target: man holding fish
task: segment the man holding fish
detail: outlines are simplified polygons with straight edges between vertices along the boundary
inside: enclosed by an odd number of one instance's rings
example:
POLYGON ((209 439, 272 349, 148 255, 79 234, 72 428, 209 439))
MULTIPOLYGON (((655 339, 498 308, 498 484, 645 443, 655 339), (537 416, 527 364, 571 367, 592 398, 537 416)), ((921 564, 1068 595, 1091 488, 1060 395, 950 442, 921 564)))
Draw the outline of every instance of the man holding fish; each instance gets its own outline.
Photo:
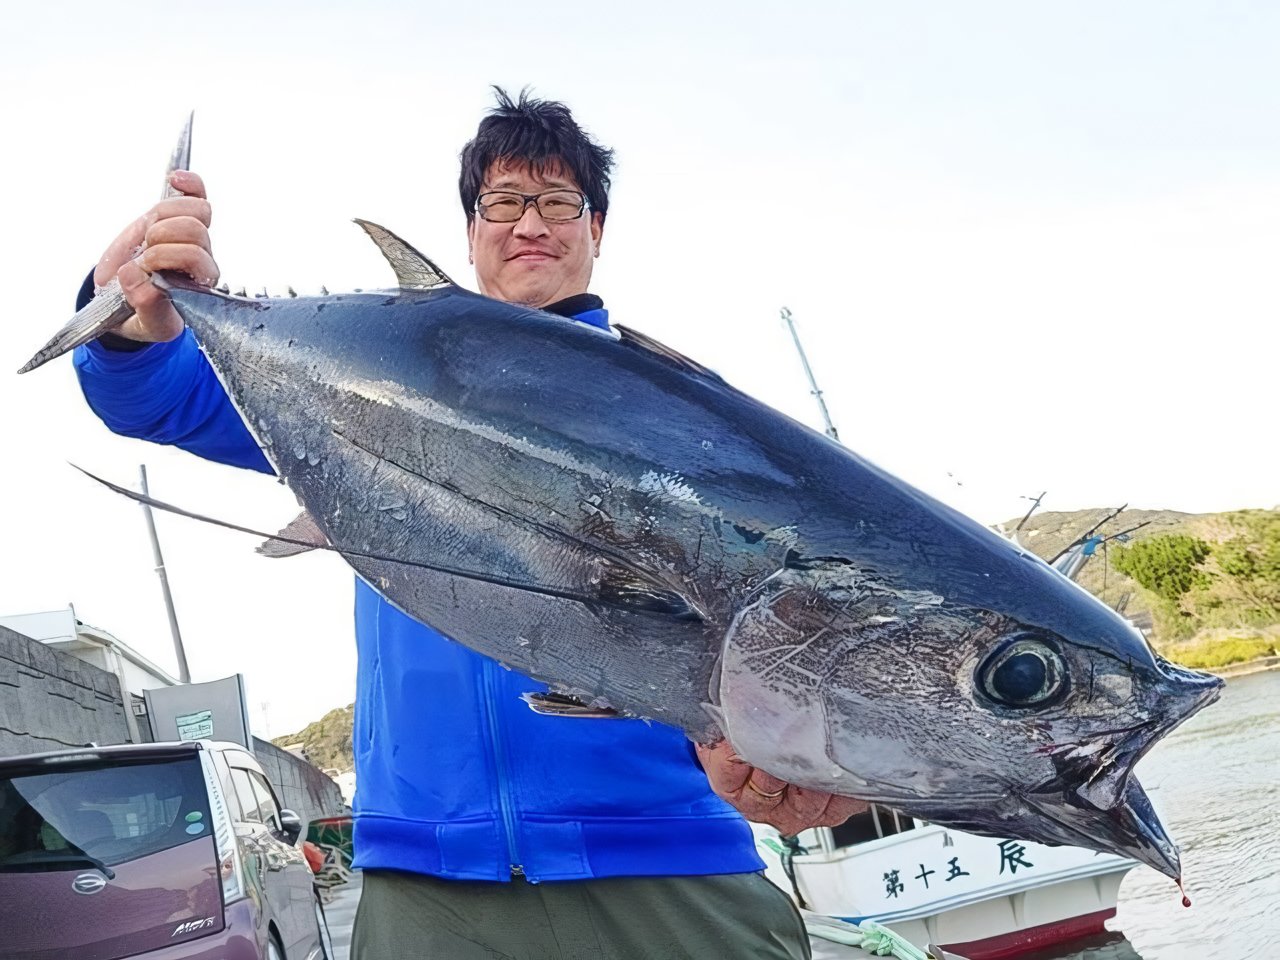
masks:
MULTIPOLYGON (((859 801, 789 785, 738 759, 726 744, 694 747, 678 729, 635 719, 598 720, 533 712, 520 697, 541 686, 413 621, 360 579, 356 589, 357 688, 354 745, 358 788, 355 803, 355 863, 366 871, 353 942, 355 960, 409 957, 469 958, 808 957, 808 937, 790 900, 765 880, 744 815, 792 835, 809 826, 839 824, 862 805, 859 801)), ((564 104, 497 92, 498 103, 461 154, 460 191, 478 289, 489 297, 558 314, 570 321, 609 329, 608 311, 588 287, 603 238, 613 155, 582 131, 564 104)), ((77 351, 76 368, 89 404, 114 432, 178 446, 218 462, 268 472, 272 470, 166 295, 151 282, 151 273, 169 269, 211 287, 219 276, 209 236, 212 210, 199 175, 178 169, 169 178, 174 192, 120 233, 84 286, 80 306, 115 276, 135 314, 127 322, 77 351)))

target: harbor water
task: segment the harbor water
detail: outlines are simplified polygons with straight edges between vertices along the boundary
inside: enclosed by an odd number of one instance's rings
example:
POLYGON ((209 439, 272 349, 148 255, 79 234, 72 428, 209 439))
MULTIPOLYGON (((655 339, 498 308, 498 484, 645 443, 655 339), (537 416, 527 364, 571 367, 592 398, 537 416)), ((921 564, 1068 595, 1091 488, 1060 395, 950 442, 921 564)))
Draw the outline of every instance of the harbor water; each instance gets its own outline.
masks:
POLYGON ((1116 934, 1070 948, 1032 954, 1027 960, 1237 960, 1280 956, 1280 670, 1229 679, 1220 700, 1171 734, 1141 761, 1137 771, 1171 834, 1181 846, 1185 886, 1193 906, 1184 908, 1176 885, 1146 867, 1136 868, 1122 883, 1117 916, 1107 924, 1116 934))

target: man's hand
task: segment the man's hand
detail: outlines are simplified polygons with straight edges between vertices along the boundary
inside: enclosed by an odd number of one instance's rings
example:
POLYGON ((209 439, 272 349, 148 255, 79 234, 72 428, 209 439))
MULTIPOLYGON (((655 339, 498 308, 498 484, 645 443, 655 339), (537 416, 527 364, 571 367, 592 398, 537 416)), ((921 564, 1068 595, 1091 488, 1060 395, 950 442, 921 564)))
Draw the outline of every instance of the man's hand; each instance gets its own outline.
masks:
POLYGON ((747 819, 773 826, 786 837, 812 827, 839 825, 856 813, 866 810, 868 805, 862 800, 807 789, 789 784, 754 767, 739 758, 725 740, 713 746, 696 745, 698 756, 714 792, 741 812, 747 819))
POLYGON ((208 228, 211 221, 211 209, 201 177, 188 171, 174 171, 170 176, 171 186, 185 195, 161 201, 127 227, 107 248, 94 272, 94 284, 101 288, 117 275, 125 297, 136 314, 111 332, 136 341, 155 342, 173 340, 182 332, 184 324, 168 298, 150 282, 150 274, 158 269, 183 272, 202 285, 213 286, 217 281, 219 270, 212 256, 208 228), (147 248, 135 259, 138 248, 145 243, 147 248))

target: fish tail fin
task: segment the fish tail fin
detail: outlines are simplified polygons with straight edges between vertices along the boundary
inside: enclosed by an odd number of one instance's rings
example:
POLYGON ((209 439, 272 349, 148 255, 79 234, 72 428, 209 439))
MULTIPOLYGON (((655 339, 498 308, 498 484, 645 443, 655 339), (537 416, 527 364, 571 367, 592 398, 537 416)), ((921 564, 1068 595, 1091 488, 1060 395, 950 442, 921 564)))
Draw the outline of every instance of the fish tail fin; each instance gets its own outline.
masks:
POLYGON ((134 313, 128 303, 117 280, 113 278, 103 289, 18 370, 19 374, 27 373, 119 326, 134 313))
MULTIPOLYGON (((94 298, 81 310, 18 370, 19 374, 27 373, 119 326, 132 315, 133 311, 127 302, 117 280, 113 278, 108 284, 95 294, 94 298)), ((161 197, 165 199, 181 195, 168 181, 174 170, 190 168, 193 111, 188 117, 167 165, 161 197)))
POLYGON ((166 169, 161 199, 168 199, 173 197, 182 196, 181 192, 173 188, 170 183, 170 175, 176 170, 189 170, 191 158, 191 139, 194 111, 190 111, 188 117, 170 158, 166 169))

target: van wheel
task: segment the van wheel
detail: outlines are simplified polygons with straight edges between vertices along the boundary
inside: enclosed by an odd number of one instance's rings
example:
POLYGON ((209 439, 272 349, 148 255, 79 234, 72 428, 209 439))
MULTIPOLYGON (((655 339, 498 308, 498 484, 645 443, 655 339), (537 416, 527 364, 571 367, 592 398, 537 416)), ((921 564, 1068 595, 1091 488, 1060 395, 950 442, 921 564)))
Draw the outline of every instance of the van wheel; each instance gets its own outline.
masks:
POLYGON ((284 960, 284 953, 273 933, 268 940, 265 960, 284 960))

